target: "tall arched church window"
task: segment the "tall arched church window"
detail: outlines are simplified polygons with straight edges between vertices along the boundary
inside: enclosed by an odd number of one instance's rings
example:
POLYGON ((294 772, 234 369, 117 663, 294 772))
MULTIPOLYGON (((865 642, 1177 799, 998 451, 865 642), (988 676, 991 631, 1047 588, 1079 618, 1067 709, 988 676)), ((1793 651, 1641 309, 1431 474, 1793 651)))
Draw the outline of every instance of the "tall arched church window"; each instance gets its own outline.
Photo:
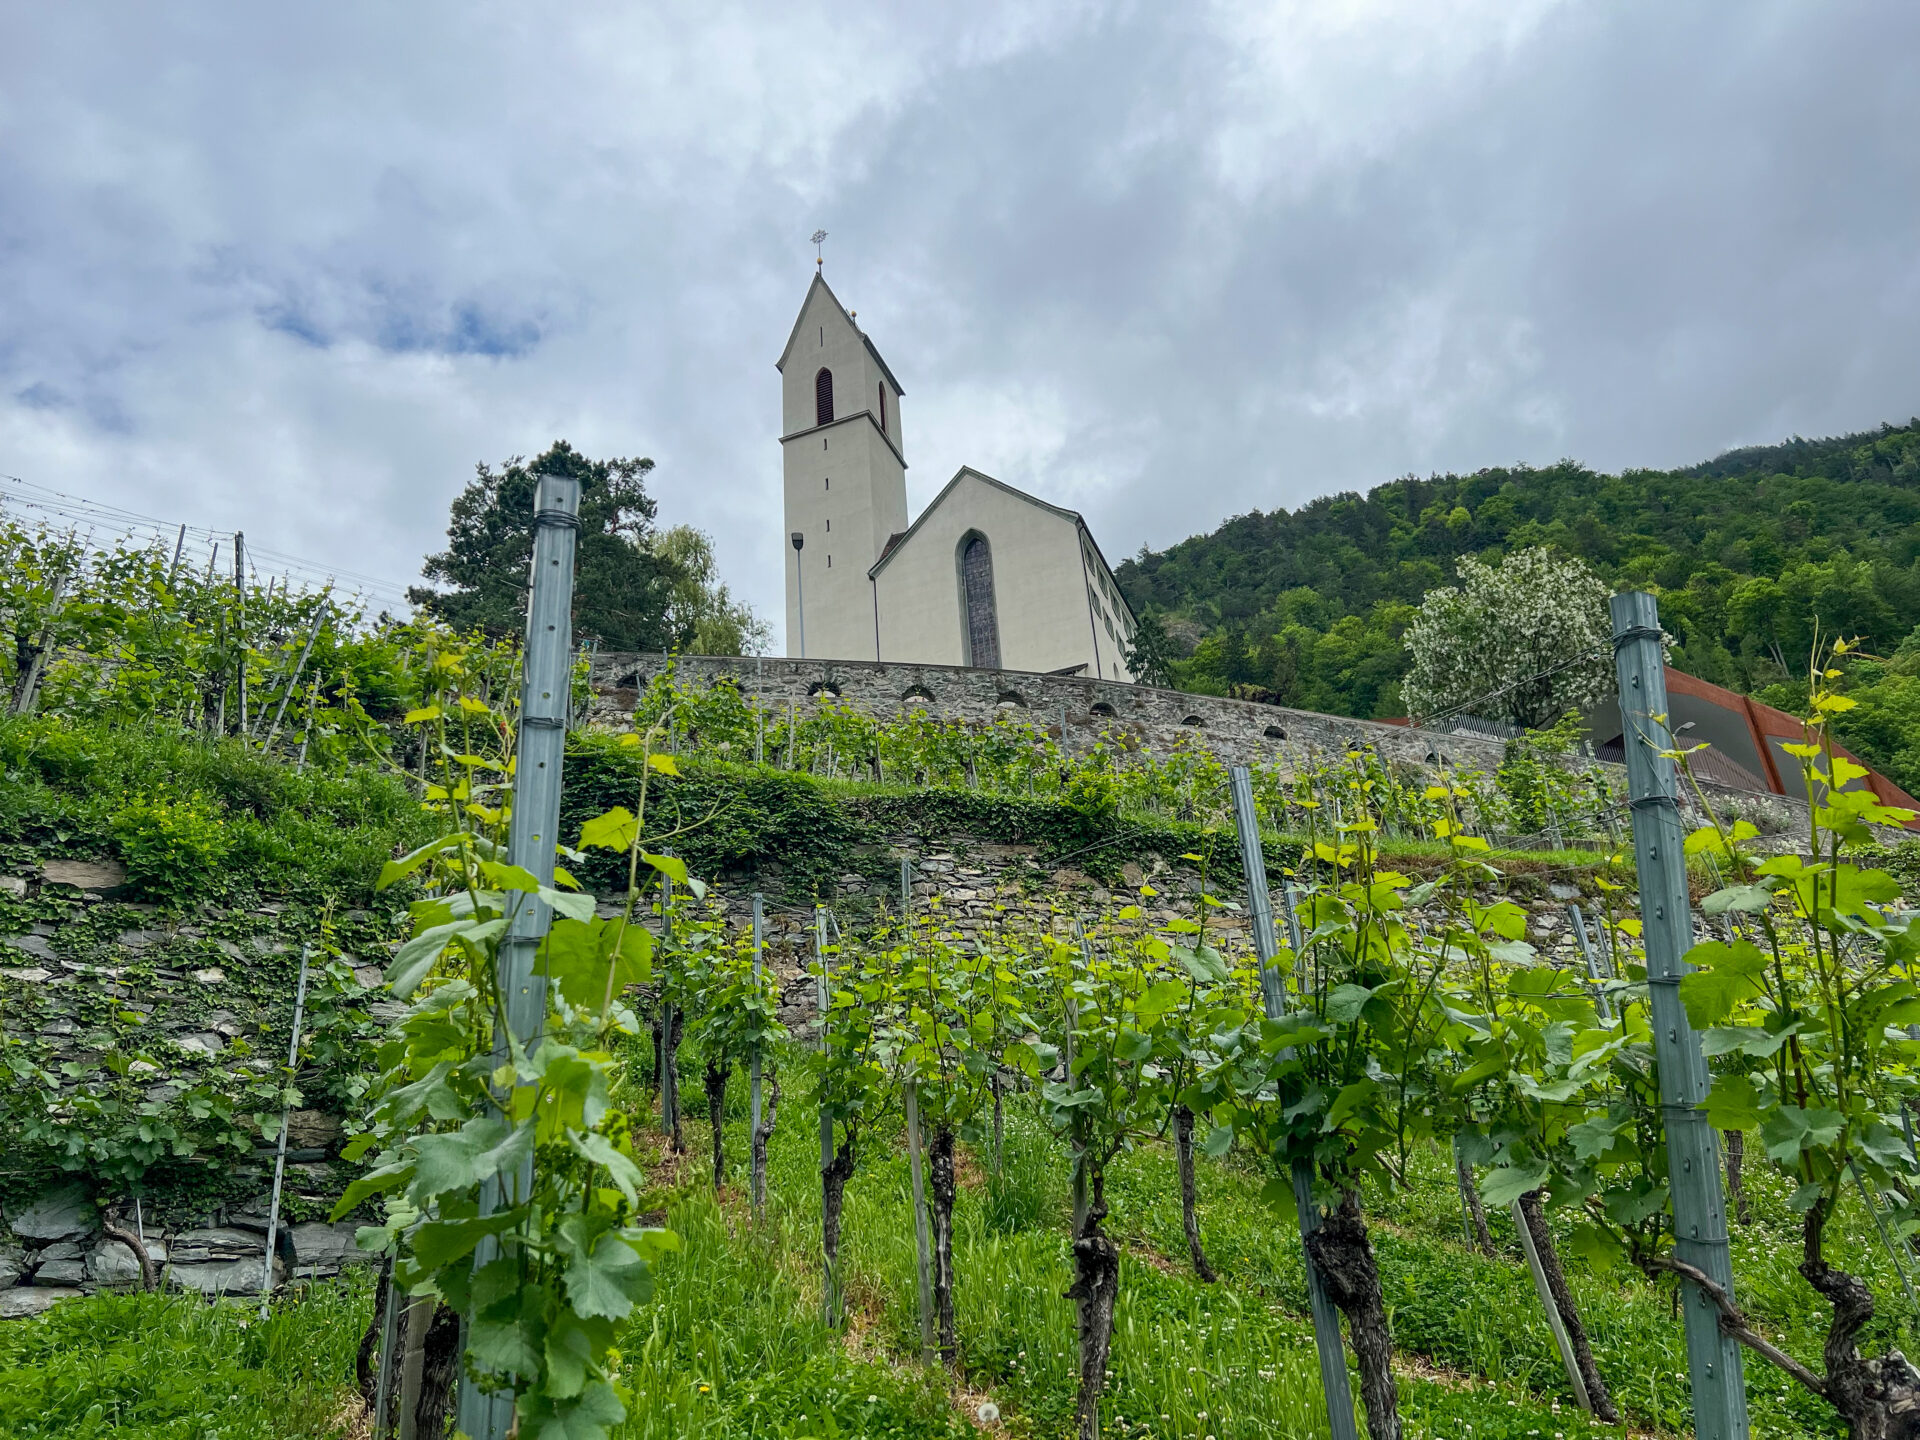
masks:
POLYGON ((961 571, 965 610, 965 628, 968 664, 980 668, 1000 668, 1001 662, 995 606, 990 545, 984 536, 974 534, 964 542, 961 555, 961 571))
POLYGON ((888 424, 886 398, 886 394, 884 382, 879 382, 877 386, 877 402, 879 422, 883 435, 888 433, 888 424))
POLYGON ((833 382, 830 370, 824 367, 817 372, 815 384, 816 400, 816 424, 823 425, 830 423, 834 418, 833 382))

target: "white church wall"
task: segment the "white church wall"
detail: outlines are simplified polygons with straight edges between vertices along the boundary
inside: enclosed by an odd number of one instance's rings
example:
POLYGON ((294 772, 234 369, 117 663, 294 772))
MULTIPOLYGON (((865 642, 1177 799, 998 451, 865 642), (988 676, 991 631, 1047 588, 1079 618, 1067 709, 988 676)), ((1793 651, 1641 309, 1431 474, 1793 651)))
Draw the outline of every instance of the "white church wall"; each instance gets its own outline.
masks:
POLYGON ((987 538, 991 551, 1002 668, 1041 672, 1085 664, 1088 677, 1129 679, 1102 631, 1097 655, 1089 616, 1078 525, 1069 518, 965 470, 879 571, 877 600, 880 617, 879 658, 890 661, 956 665, 966 663, 959 558, 961 542, 975 531, 987 538))

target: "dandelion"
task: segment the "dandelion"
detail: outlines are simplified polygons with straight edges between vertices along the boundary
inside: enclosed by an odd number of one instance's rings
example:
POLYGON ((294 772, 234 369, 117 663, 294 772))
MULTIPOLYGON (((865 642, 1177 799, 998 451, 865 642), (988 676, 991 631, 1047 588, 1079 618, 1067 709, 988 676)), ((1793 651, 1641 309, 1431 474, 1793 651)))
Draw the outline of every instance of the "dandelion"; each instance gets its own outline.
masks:
POLYGON ((998 1406, 989 1399, 980 1403, 976 1408, 976 1417, 981 1425, 994 1425, 1000 1420, 1000 1411, 998 1406))
POLYGON ((698 1386, 698 1393, 704 1395, 710 1393, 711 1388, 708 1384, 703 1383, 698 1386))

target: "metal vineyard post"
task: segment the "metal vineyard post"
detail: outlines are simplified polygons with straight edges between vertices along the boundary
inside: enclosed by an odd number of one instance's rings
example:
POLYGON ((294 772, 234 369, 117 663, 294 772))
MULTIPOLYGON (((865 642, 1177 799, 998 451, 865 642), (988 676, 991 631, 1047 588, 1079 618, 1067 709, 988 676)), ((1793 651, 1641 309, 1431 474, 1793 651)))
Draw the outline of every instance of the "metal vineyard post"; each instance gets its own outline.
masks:
MULTIPOLYGON (((1271 903, 1248 766, 1238 764, 1230 769, 1231 793, 1247 889, 1254 944, 1259 963, 1263 1007, 1269 1019, 1278 1019, 1287 1012, 1282 978, 1273 966, 1276 947, 1271 903)), ((1330 1432, 1334 1440, 1357 1440, 1357 1431, 1338 1316, 1310 1254, 1303 1254, 1330 1432)), ((1295 1164, 1292 1177, 1302 1243, 1319 1227, 1319 1209, 1311 1194, 1311 1173, 1304 1164, 1295 1164)))
MULTIPOLYGON (((559 819, 563 760, 570 699, 571 655, 570 627, 580 486, 575 478, 543 475, 536 489, 531 584, 509 844, 509 862, 530 871, 542 886, 552 887, 559 819)), ((505 1026, 495 1031, 495 1068, 510 1062, 507 1032, 526 1045, 536 1040, 545 1018, 545 981, 534 970, 535 955, 551 924, 551 909, 535 895, 514 891, 519 900, 499 950, 497 984, 505 1026)), ((458 1408, 458 1427, 474 1440, 504 1440, 513 1421, 514 1402, 511 1392, 483 1392, 463 1377, 458 1408)), ((481 1195, 481 1213, 490 1213, 500 1200, 500 1181, 486 1180, 481 1195)), ((475 1250, 476 1270, 499 1253, 491 1236, 475 1250)), ((512 1180, 523 1196, 532 1190, 531 1158, 512 1180)))
MULTIPOLYGON (((1691 969, 1683 957, 1693 940, 1683 836, 1670 734, 1662 639, 1655 597, 1641 591, 1614 594, 1610 601, 1649 992, 1649 1004, 1666 1138, 1677 1257, 1705 1273, 1731 1297, 1733 1289, 1717 1136, 1700 1107, 1710 1079, 1699 1039, 1690 1024, 1679 994, 1680 979, 1691 969)), ((1683 1281, 1685 1329, 1698 1440, 1744 1440, 1749 1432, 1740 1346, 1721 1330, 1717 1306, 1690 1281, 1683 1281)))

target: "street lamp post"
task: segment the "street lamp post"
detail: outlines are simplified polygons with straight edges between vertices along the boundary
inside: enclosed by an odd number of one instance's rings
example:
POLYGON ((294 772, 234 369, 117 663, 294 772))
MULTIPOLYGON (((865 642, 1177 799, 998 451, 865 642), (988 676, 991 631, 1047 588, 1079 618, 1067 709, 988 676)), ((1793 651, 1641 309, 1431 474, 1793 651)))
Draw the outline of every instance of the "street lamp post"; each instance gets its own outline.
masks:
POLYGON ((804 535, 800 532, 791 532, 791 542, 796 554, 796 580, 797 584, 800 652, 800 658, 806 658, 804 619, 804 578, 800 555, 804 545, 804 535))

